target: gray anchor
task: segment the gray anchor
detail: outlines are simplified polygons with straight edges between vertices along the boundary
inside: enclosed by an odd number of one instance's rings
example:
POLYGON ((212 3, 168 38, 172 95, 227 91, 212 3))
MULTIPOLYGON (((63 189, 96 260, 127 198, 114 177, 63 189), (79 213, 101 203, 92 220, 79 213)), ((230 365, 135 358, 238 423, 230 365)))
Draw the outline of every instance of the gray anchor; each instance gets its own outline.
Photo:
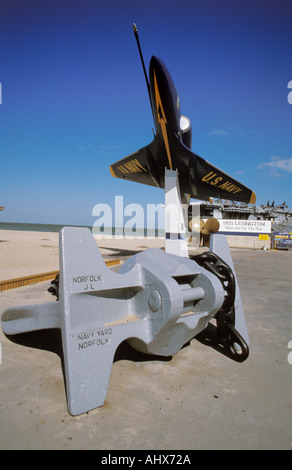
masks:
MULTIPOLYGON (((210 320, 223 311, 226 294, 222 280, 213 272, 191 259, 169 254, 157 248, 147 250, 131 257, 123 264, 117 273, 109 269, 105 264, 94 239, 89 229, 65 227, 60 233, 60 273, 59 300, 43 304, 9 308, 2 314, 2 330, 8 335, 49 328, 61 328, 68 408, 70 414, 78 415, 103 405, 105 400, 115 351, 121 342, 128 340, 132 347, 145 353, 166 356, 175 355, 182 346, 207 327, 210 320)), ((239 290, 236 284, 232 321, 222 321, 231 326, 225 339, 234 353, 242 361, 248 356, 248 335, 239 290), (243 356, 238 352, 239 348, 245 350, 243 356)), ((211 235, 210 250, 226 263, 234 275, 234 268, 225 235, 211 235)))

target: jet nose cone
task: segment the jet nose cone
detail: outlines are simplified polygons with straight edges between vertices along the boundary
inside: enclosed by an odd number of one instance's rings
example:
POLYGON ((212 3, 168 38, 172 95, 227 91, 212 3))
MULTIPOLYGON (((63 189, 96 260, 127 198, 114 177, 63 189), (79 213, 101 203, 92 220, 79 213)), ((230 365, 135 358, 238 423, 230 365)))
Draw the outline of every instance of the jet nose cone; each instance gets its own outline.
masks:
POLYGON ((162 60, 158 57, 154 55, 151 57, 150 64, 150 68, 149 66, 150 72, 154 70, 153 69, 159 72, 164 71, 162 70, 167 70, 165 65, 162 60))
POLYGON ((154 55, 153 55, 150 62, 149 71, 150 81, 153 76, 155 71, 155 74, 158 86, 162 91, 162 92, 167 88, 171 90, 172 93, 175 89, 175 93, 176 92, 174 84, 170 74, 166 66, 162 60, 158 57, 154 55))

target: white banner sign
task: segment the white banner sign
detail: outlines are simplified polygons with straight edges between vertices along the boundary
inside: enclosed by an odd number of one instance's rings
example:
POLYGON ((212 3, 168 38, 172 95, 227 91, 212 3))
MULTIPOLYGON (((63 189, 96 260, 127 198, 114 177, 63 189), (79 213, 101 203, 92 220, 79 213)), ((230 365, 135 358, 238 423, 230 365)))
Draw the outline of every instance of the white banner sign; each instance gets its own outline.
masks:
POLYGON ((220 227, 219 232, 233 232, 247 233, 245 234, 251 233, 255 234, 256 233, 264 233, 266 234, 271 233, 271 221, 257 220, 244 220, 236 219, 232 220, 224 219, 218 219, 219 223, 220 223, 220 227))

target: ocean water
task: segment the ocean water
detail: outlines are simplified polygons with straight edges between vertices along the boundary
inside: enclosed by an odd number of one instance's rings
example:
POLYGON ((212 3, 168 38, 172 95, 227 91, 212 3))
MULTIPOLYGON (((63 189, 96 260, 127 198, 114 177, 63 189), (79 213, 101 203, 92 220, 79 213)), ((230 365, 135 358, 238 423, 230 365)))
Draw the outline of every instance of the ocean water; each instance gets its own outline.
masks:
MULTIPOLYGON (((0 230, 7 230, 26 231, 47 232, 59 232, 63 227, 68 225, 46 224, 21 223, 0 222, 0 230)), ((91 230, 91 227, 87 227, 90 228, 91 230)))
POLYGON ((151 229, 139 228, 132 230, 116 227, 100 227, 69 225, 47 224, 20 223, 4 222, 0 222, 0 230, 32 231, 41 232, 58 232, 64 227, 76 227, 89 228, 93 234, 135 236, 164 237, 164 230, 158 229, 151 229))

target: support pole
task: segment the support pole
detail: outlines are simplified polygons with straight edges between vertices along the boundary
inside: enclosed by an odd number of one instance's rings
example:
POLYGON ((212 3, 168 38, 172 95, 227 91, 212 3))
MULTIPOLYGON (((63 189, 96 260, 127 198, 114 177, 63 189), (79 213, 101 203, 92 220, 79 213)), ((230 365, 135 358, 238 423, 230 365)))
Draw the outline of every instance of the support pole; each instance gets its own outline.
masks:
POLYGON ((182 199, 179 184, 177 170, 169 170, 165 168, 165 252, 188 258, 188 251, 186 234, 187 228, 187 222, 188 204, 182 204, 182 199))

